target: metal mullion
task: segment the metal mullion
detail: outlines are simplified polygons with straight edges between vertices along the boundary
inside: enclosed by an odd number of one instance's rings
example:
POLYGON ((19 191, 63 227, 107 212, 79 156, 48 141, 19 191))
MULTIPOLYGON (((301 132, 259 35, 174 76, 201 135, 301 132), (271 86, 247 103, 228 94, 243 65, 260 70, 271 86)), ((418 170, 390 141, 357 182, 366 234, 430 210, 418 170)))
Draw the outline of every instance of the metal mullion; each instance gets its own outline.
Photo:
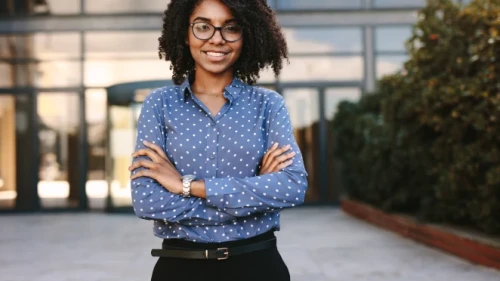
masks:
POLYGON ((325 87, 317 88, 318 94, 319 126, 319 133, 318 137, 319 151, 320 155, 319 156, 319 185, 320 199, 320 203, 328 203, 328 193, 329 189, 327 175, 327 158, 326 160, 327 152, 327 123, 325 117, 325 105, 326 107, 325 98, 325 87))
MULTIPOLYGON (((32 140, 33 157, 31 160, 35 163, 40 163, 40 157, 39 138, 38 131, 39 133, 38 102, 38 92, 34 89, 30 91, 33 104, 32 108, 33 120, 32 118, 33 126, 33 130, 34 132, 32 140)), ((33 194, 35 194, 35 206, 32 208, 37 211, 42 209, 41 199, 38 193, 39 172, 40 166, 39 164, 35 164, 34 172, 32 176, 34 185, 33 186, 33 194)), ((19 159, 15 160, 18 161, 19 159)))
MULTIPOLYGON (((86 186, 88 171, 88 140, 87 135, 88 129, 86 119, 86 103, 84 82, 85 72, 85 46, 86 48, 85 39, 85 33, 81 31, 80 36, 80 83, 79 98, 80 102, 79 109, 80 109, 79 116, 80 122, 79 143, 82 149, 79 150, 79 163, 78 172, 79 178, 78 182, 79 198, 79 209, 85 210, 88 209, 88 198, 86 192, 86 186)), ((82 0, 81 4, 83 5, 83 0, 82 0)))

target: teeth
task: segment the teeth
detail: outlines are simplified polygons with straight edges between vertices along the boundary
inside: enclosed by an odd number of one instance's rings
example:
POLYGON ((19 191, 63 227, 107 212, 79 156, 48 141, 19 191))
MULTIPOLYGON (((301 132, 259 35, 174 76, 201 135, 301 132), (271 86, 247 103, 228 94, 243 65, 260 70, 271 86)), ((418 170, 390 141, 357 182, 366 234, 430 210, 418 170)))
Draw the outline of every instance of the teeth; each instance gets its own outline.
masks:
POLYGON ((207 55, 217 57, 221 57, 225 55, 225 53, 211 52, 207 52, 207 55))

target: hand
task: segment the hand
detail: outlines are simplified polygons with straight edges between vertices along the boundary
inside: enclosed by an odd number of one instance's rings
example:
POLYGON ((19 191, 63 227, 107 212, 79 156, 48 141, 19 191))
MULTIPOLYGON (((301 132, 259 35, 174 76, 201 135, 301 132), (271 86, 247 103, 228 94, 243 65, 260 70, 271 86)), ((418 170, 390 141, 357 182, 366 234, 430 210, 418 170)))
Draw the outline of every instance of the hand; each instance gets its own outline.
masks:
POLYGON ((181 175, 169 160, 161 147, 155 144, 144 141, 143 143, 147 148, 138 150, 131 155, 135 158, 141 156, 148 156, 152 161, 145 159, 141 159, 133 163, 129 168, 130 172, 140 167, 146 168, 132 174, 130 179, 135 179, 141 177, 149 177, 154 179, 170 192, 176 194, 182 194, 182 184, 181 175))
POLYGON ((268 174, 267 173, 277 172, 289 166, 293 163, 292 158, 297 154, 294 152, 283 154, 287 151, 292 147, 288 145, 278 148, 279 143, 274 143, 269 149, 264 156, 262 162, 261 168, 258 175, 268 174))

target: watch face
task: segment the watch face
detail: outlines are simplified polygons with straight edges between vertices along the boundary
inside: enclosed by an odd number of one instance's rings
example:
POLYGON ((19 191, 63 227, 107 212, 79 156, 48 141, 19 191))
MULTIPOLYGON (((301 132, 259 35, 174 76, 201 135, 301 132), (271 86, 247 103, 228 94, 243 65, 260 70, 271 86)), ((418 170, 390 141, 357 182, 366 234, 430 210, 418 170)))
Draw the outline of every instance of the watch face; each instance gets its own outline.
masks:
POLYGON ((182 177, 183 181, 187 181, 194 180, 196 177, 196 175, 186 175, 182 177))

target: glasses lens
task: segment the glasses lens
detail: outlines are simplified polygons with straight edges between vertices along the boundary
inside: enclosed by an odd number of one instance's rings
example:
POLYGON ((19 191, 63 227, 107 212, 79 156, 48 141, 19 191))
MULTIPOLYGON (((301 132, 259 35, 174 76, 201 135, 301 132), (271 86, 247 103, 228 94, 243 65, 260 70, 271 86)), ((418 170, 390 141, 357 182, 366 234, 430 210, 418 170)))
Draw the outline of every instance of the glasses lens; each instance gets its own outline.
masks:
POLYGON ((205 23, 196 23, 194 24, 193 25, 193 32, 196 37, 203 40, 209 39, 212 36, 214 32, 214 28, 212 25, 205 23))
POLYGON ((235 41, 241 38, 242 34, 242 29, 240 26, 236 25, 228 25, 223 27, 222 31, 224 39, 228 41, 235 41))

